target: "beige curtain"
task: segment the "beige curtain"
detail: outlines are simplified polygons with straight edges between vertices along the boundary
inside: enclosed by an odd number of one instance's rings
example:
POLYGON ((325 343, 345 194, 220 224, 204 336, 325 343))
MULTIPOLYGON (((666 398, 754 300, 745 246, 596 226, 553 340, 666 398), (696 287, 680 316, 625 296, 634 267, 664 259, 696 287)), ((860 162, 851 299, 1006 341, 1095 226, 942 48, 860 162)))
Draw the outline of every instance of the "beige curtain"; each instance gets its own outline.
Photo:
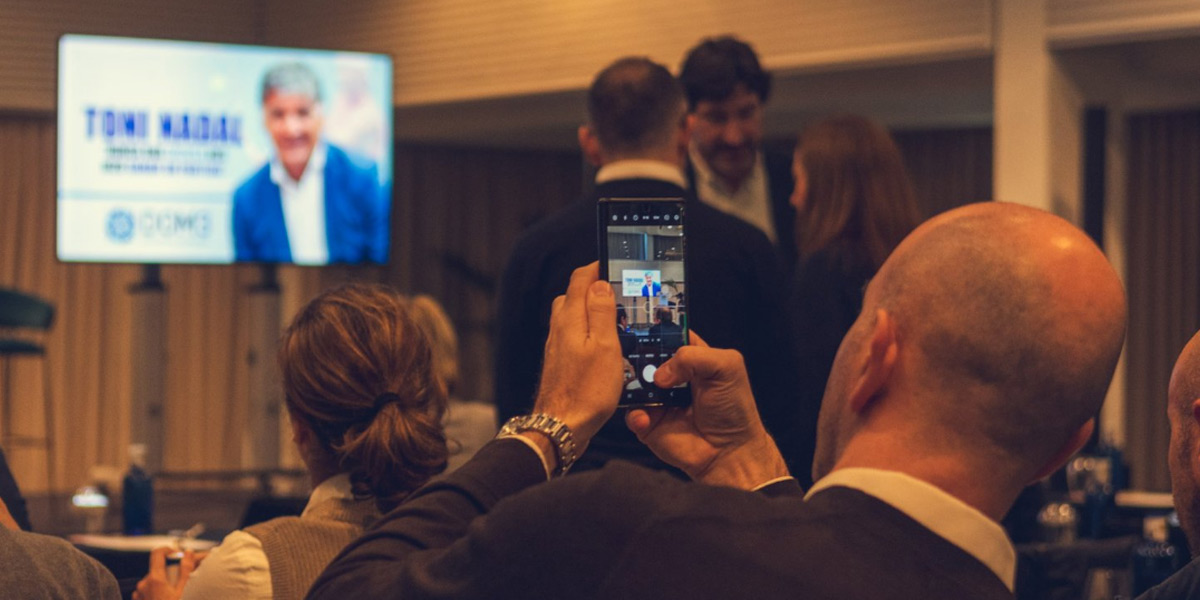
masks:
POLYGON ((1166 462, 1169 433, 1166 411, 1167 384, 1176 356, 1200 325, 1200 201, 1200 111, 1131 116, 1128 121, 1127 291, 1129 298, 1129 321, 1127 355, 1128 458, 1134 487, 1166 491, 1171 488, 1166 462))
MULTIPOLYGON (((123 460, 120 445, 110 441, 128 437, 128 403, 130 350, 121 340, 131 321, 130 305, 123 290, 137 278, 137 267, 98 265, 66 265, 55 261, 55 156, 54 123, 51 117, 17 116, 0 118, 0 285, 30 292, 51 300, 57 307, 56 321, 47 339, 50 390, 43 390, 40 362, 29 358, 15 360, 12 386, 13 426, 17 434, 39 436, 45 432, 40 400, 48 393, 55 408, 56 485, 69 487, 81 481, 89 464, 118 464, 123 460)), ((27 490, 43 490, 47 487, 44 450, 34 448, 5 448, 21 486, 27 490)))

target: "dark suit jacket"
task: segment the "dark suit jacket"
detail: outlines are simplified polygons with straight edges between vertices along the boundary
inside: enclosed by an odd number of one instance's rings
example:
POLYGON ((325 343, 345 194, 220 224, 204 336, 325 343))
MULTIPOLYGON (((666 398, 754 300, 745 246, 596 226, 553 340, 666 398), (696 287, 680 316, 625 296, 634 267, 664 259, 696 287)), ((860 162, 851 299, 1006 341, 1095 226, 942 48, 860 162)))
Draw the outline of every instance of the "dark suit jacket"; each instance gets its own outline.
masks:
MULTIPOLYGON (((330 263, 387 262, 388 203, 380 187, 375 165, 359 165, 344 151, 333 145, 328 145, 324 170, 325 216, 326 236, 330 263)), ((269 163, 255 173, 235 191, 233 202, 233 216, 235 260, 283 263, 291 262, 292 258, 279 187, 271 180, 269 163)))
POLYGON ((498 440, 484 447, 469 463, 445 479, 425 486, 342 552, 318 579, 308 597, 312 600, 340 600, 351 597, 378 598, 729 599, 948 600, 1013 599, 1001 580, 979 561, 880 500, 847 488, 830 488, 803 502, 795 482, 778 484, 758 493, 684 482, 618 460, 597 471, 536 486, 545 477, 539 460, 518 440, 498 440))
POLYGON ((1190 562, 1161 584, 1148 590, 1137 598, 1137 600, 1179 600, 1200 598, 1200 556, 1190 562))
MULTIPOLYGON (((787 153, 769 152, 764 149, 763 154, 766 172, 770 205, 776 236, 776 248, 785 273, 790 273, 796 259, 797 253, 795 237, 795 210, 789 201, 794 187, 794 178, 792 172, 792 156, 787 153)), ((693 192, 696 188, 694 167, 689 160, 686 170, 686 175, 689 187, 693 192)))
POLYGON ((684 330, 681 325, 671 322, 664 322, 653 325, 647 331, 648 336, 653 337, 660 337, 664 347, 672 351, 676 350, 683 345, 683 336, 684 330))
MULTIPOLYGON (((528 230, 515 245, 501 280, 495 367, 495 400, 500 421, 530 411, 540 373, 552 300, 565 291, 572 270, 597 260, 596 198, 603 197, 686 197, 689 274, 687 296, 690 324, 711 346, 738 350, 743 353, 763 421, 773 434, 792 429, 801 408, 797 406, 794 361, 781 301, 786 289, 767 238, 752 225, 703 204, 674 184, 654 179, 631 179, 605 182, 582 201, 555 214, 528 230)), ((595 438, 575 469, 596 468, 609 458, 622 458, 650 466, 666 467, 626 429, 619 413, 595 438)), ((811 466, 814 438, 789 443, 787 447, 803 449, 786 456, 796 476, 806 483, 811 466)))

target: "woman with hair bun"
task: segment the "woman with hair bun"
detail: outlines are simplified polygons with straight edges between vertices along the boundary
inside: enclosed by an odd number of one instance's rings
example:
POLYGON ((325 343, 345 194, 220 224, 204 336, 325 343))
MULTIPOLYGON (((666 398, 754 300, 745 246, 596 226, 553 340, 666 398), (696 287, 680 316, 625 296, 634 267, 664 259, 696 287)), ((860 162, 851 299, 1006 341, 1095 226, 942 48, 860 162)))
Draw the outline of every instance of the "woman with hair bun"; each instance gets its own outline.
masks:
POLYGON ((165 560, 165 548, 152 554, 150 575, 139 583, 135 597, 146 600, 166 598, 190 600, 247 598, 276 599, 302 598, 317 576, 340 550, 385 512, 399 504, 408 494, 445 469, 448 452, 442 423, 447 401, 446 387, 435 373, 431 348, 426 334, 415 323, 408 301, 389 289, 378 285, 347 284, 322 293, 301 310, 281 337, 278 357, 294 441, 312 479, 313 491, 301 517, 280 517, 232 533, 192 572, 197 560, 185 556, 175 586, 156 574, 156 566, 165 560))

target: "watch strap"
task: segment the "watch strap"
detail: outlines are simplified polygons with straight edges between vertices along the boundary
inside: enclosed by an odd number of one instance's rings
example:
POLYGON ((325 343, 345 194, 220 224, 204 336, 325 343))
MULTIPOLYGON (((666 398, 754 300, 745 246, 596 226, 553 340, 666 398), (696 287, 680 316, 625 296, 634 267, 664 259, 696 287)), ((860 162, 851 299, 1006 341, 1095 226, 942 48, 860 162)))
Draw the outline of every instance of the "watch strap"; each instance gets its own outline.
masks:
POLYGON ((522 415, 511 418, 501 427, 497 437, 509 437, 514 436, 524 431, 536 431, 546 436, 551 442, 555 450, 558 466, 551 476, 560 476, 566 473, 578 458, 573 435, 569 427, 562 421, 552 416, 542 413, 537 413, 529 415, 522 415))

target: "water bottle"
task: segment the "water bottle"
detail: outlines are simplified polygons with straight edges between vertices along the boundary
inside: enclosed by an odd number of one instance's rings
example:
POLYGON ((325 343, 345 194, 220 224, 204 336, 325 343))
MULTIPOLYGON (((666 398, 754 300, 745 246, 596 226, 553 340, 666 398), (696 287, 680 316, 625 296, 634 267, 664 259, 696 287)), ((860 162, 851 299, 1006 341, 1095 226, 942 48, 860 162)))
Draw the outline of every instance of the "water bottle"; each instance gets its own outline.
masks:
POLYGON ((145 471, 146 448, 144 444, 131 444, 129 449, 130 467, 123 480, 123 531, 125 535, 144 535, 152 532, 153 492, 152 479, 145 471))

